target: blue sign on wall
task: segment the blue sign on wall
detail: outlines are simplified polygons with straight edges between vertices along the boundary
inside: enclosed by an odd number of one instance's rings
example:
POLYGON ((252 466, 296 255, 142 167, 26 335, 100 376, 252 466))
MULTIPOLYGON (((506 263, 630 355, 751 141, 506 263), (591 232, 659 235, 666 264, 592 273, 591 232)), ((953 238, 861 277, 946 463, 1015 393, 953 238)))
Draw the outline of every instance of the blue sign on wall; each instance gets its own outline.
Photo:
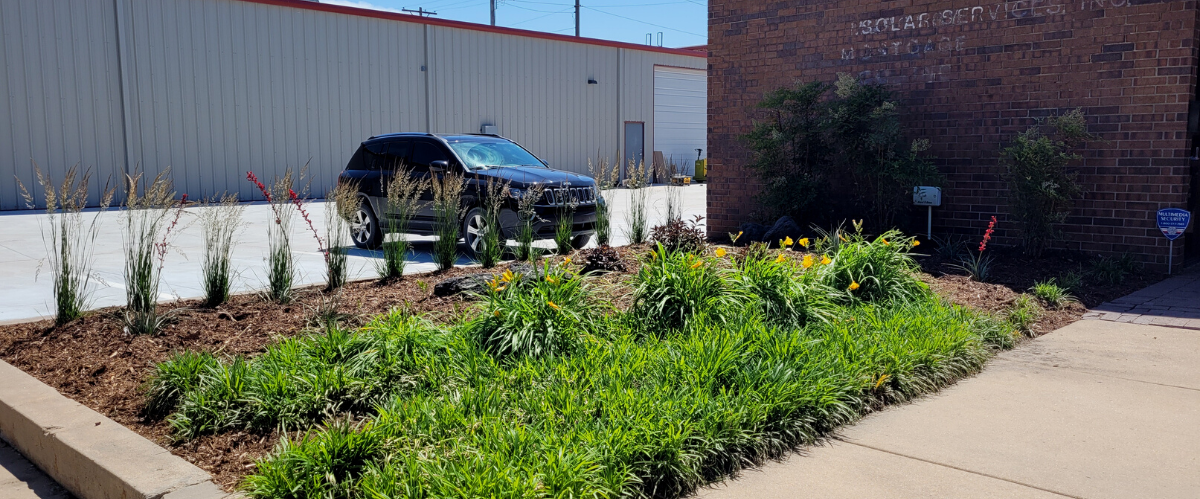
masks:
POLYGON ((1157 214, 1157 224, 1160 229, 1168 240, 1172 241, 1182 236, 1189 224, 1191 215, 1188 211, 1177 208, 1160 209, 1157 214))

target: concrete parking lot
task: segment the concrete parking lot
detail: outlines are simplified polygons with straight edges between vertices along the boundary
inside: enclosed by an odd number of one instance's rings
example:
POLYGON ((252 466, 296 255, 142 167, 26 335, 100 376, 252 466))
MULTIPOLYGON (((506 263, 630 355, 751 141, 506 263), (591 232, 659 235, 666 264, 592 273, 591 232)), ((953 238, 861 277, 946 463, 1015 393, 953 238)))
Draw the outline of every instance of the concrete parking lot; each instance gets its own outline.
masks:
MULTIPOLYGON (((42 230, 49 220, 41 210, 0 213, 0 223, 7 233, 0 241, 0 282, 5 283, 0 292, 0 323, 44 318, 53 315, 52 276, 45 261, 46 253, 42 230)), ((160 286, 160 302, 201 297, 200 264, 203 257, 202 231, 197 221, 197 212, 204 208, 188 208, 185 212, 166 260, 160 286)), ((94 250, 92 309, 125 304, 125 289, 123 285, 122 216, 116 209, 101 214, 101 233, 94 250)), ((233 257, 238 274, 234 284, 236 292, 251 292, 262 288, 267 250, 266 230, 272 219, 270 207, 262 202, 248 205, 233 257)), ((324 283, 324 261, 308 228, 297 222, 292 236, 301 285, 324 283)), ((612 205, 614 246, 627 244, 625 215, 628 211, 630 190, 612 190, 605 195, 612 205)), ((680 203, 685 219, 706 213, 706 185, 679 187, 680 203)), ((435 270, 431 254, 433 237, 410 237, 414 244, 407 272, 420 273, 435 270)), ((353 279, 368 279, 376 276, 375 266, 381 255, 377 252, 354 249, 350 253, 350 271, 353 279)), ((651 227, 665 219, 667 186, 648 187, 647 211, 651 227)), ((323 233, 323 201, 315 201, 308 206, 317 230, 323 233)), ((459 265, 472 265, 471 259, 460 257, 459 265)), ((538 246, 552 247, 546 240, 538 246)))

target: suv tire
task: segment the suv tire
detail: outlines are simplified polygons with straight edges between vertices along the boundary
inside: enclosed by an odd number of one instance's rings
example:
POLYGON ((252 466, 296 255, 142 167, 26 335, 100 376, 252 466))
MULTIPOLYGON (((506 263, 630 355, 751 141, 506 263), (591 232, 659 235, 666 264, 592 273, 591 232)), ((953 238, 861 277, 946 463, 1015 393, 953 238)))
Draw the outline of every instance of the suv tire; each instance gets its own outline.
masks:
POLYGON ((582 249, 589 244, 592 238, 592 234, 582 234, 575 237, 571 239, 570 244, 573 249, 578 250, 582 249))
POLYGON ((377 249, 382 245, 383 239, 383 235, 379 221, 366 199, 360 201, 360 204, 351 221, 351 233, 352 239, 356 247, 363 249, 373 250, 377 249))

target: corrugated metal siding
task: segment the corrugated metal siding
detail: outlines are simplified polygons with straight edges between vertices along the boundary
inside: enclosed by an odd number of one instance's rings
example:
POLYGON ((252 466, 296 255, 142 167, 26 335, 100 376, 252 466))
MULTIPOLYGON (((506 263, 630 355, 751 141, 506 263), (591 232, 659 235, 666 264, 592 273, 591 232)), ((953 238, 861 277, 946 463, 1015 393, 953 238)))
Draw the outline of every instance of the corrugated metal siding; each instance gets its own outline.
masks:
POLYGON ((6 71, 0 85, 0 119, 12 124, 0 137, 0 209, 20 208, 13 174, 29 185, 33 182, 29 158, 59 174, 76 161, 97 170, 101 177, 114 176, 137 164, 151 175, 169 166, 178 191, 197 199, 232 190, 248 200, 260 197, 243 178, 251 169, 265 179, 308 163, 312 192, 319 195, 328 188, 359 142, 372 135, 400 131, 478 132, 482 123, 497 124, 500 133, 522 143, 556 167, 585 173, 588 157, 615 155, 622 142, 621 122, 646 121, 648 150, 653 141, 653 65, 705 68, 705 58, 574 43, 229 0, 0 0, 0 62, 6 71), (122 109, 121 75, 126 79, 128 117, 122 109), (118 10, 125 50, 118 50, 118 10), (126 162, 125 120, 128 124, 129 166, 126 162))
MULTIPOLYGON (((15 177, 36 196, 39 206, 43 200, 34 175, 33 161, 56 181, 61 180, 66 170, 76 164, 92 171, 93 177, 103 179, 119 173, 123 169, 124 153, 118 73, 114 4, 110 2, 56 0, 0 0, 0 65, 4 72, 0 79, 0 117, 6 125, 0 133, 0 209, 26 208, 15 177)), ((94 185, 93 196, 97 196, 102 186, 94 185)))

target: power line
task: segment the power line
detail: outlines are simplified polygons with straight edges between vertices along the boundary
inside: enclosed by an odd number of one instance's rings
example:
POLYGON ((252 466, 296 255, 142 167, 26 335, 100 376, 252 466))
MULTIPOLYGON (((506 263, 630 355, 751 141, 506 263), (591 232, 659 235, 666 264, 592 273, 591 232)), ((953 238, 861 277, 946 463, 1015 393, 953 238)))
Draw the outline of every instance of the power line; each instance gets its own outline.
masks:
POLYGON ((616 14, 592 7, 588 6, 583 7, 600 13, 619 18, 652 26, 668 30, 700 37, 706 37, 707 35, 696 33, 647 22, 642 20, 628 17, 616 14))
POLYGON ((422 7, 420 7, 416 10, 405 8, 403 8, 402 11, 407 13, 420 15, 418 16, 422 17, 433 16, 437 15, 437 12, 429 11, 426 10, 422 7))

